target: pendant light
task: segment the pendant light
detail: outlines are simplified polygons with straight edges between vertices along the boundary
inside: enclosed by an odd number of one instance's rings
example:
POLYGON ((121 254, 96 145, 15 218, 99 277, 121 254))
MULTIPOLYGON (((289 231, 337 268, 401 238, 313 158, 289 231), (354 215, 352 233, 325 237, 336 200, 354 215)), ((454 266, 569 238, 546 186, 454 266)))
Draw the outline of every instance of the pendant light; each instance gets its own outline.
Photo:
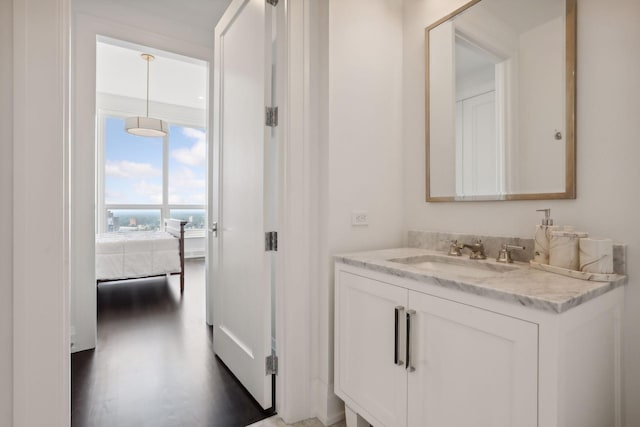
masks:
POLYGON ((155 59, 153 55, 145 53, 141 53, 141 58, 147 62, 146 111, 146 117, 139 116, 129 117, 125 119, 125 129, 128 133, 139 136, 148 137, 162 137, 168 135, 168 123, 159 119, 149 117, 149 63, 155 59))

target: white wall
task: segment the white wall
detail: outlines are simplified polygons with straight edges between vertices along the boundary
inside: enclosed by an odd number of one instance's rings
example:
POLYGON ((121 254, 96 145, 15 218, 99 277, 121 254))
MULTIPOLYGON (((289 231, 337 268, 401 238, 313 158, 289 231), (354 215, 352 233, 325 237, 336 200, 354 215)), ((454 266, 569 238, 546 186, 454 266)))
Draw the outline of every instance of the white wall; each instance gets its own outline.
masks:
POLYGON ((328 162, 329 250, 331 254, 341 251, 385 246, 392 242, 399 243, 402 239, 402 195, 397 193, 403 188, 402 159, 402 0, 381 0, 374 2, 363 0, 332 0, 329 11, 329 141, 328 162), (352 210, 367 210, 369 215, 369 227, 356 227, 351 225, 352 210))
POLYGON ((7 426, 12 425, 13 353, 13 309, 12 305, 13 295, 13 209, 11 201, 13 197, 13 94, 13 10, 11 1, 1 1, 0 6, 0 142, 0 199, 0 236, 4 236, 0 241, 0 302, 0 425, 7 426))
POLYGON ((456 145, 452 142, 456 141, 456 112, 455 49, 455 29, 453 23, 445 23, 430 31, 429 77, 430 81, 437 81, 442 83, 435 85, 429 93, 430 114, 429 119, 432 124, 429 136, 431 149, 434 154, 433 159, 438 159, 430 162, 431 176, 439 177, 430 184, 432 197, 456 195, 456 145))
POLYGON ((640 426, 640 331, 640 229, 637 218, 640 207, 640 198, 637 188, 640 177, 640 120, 640 57, 638 53, 640 38, 640 3, 636 0, 578 0, 577 130, 577 199, 561 201, 478 202, 464 203, 425 203, 423 98, 424 88, 424 67, 423 63, 424 27, 463 4, 465 0, 405 0, 404 15, 403 104, 405 197, 404 202, 406 228, 531 237, 539 216, 535 209, 550 207, 557 224, 572 224, 595 235, 608 236, 629 245, 628 260, 630 281, 627 287, 624 341, 624 360, 625 418, 627 427, 640 426))
POLYGON ((68 56, 69 2, 65 0, 14 0, 13 5, 13 140, 3 141, 2 145, 13 143, 13 201, 2 200, 13 208, 13 297, 13 427, 45 426, 68 426, 70 422, 69 394, 70 390, 68 311, 68 245, 66 237, 68 230, 67 167, 68 56))
POLYGON ((520 48, 518 52, 519 87, 518 92, 519 101, 518 132, 517 144, 520 157, 515 172, 519 174, 519 187, 515 188, 514 192, 531 193, 565 192, 565 162, 566 124, 564 111, 565 83, 565 48, 556 42, 560 37, 564 38, 564 18, 558 17, 534 28, 520 35, 520 48), (555 130, 562 132, 562 140, 555 140, 555 130), (544 165, 544 173, 540 173, 539 166, 544 165))
POLYGON ((315 414, 324 422, 335 422, 342 408, 333 394, 333 263, 330 256, 340 252, 380 248, 401 245, 403 237, 402 207, 402 0, 329 0, 328 23, 328 91, 323 92, 328 98, 328 139, 320 142, 325 145, 321 151, 322 225, 321 259, 323 263, 320 274, 321 280, 318 292, 317 372, 313 381, 316 395, 315 414), (351 225, 351 211, 368 211, 369 227, 356 227, 351 225))

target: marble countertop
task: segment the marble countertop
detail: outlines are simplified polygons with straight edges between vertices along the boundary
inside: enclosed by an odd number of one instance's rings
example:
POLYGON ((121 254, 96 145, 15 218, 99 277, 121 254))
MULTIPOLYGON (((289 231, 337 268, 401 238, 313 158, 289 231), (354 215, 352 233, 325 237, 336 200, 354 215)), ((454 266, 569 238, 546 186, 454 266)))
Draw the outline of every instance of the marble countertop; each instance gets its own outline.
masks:
POLYGON ((391 249, 335 255, 334 259, 338 262, 404 278, 435 284, 444 287, 555 313, 561 313, 625 284, 627 276, 621 276, 610 282, 598 282, 576 279, 530 268, 528 264, 519 262, 507 265, 498 263, 493 259, 466 262, 454 257, 448 257, 445 253, 419 248, 398 248, 391 249), (432 258, 446 264, 450 262, 460 264, 462 268, 452 267, 444 270, 421 268, 419 264, 403 263, 402 260, 415 257, 432 258), (470 263, 482 263, 480 274, 473 274, 473 269, 465 268, 470 263), (511 271, 500 271, 511 267, 511 271), (398 260, 402 262, 389 261, 398 260))

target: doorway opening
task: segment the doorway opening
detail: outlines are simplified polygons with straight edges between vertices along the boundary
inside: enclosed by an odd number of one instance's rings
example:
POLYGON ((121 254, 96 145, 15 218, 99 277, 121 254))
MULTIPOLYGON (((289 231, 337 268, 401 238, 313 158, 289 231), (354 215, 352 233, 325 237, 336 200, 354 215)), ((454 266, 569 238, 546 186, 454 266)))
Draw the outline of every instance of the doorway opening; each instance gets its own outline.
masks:
MULTIPOLYGON (((206 272, 207 241, 208 122, 209 64, 204 61, 99 35, 96 40, 95 209, 96 242, 105 236, 106 246, 96 245, 96 277, 93 318, 97 327, 95 348, 72 354, 72 425, 211 425, 213 421, 228 420, 230 425, 247 425, 267 416, 222 362, 212 352, 212 327, 208 326, 206 272), (145 106, 150 117, 156 117, 168 122, 168 135, 156 137, 133 136, 125 131, 126 119, 131 116, 145 116, 145 106), (171 218, 179 221, 183 231, 182 238, 157 238, 171 218), (145 81, 147 66, 141 59, 142 54, 154 55, 145 81), (170 275, 178 267, 184 278, 184 291, 178 275, 170 275), (181 254, 176 268, 176 246, 181 254)), ((75 324, 80 324, 87 312, 81 309, 72 314, 75 324)))

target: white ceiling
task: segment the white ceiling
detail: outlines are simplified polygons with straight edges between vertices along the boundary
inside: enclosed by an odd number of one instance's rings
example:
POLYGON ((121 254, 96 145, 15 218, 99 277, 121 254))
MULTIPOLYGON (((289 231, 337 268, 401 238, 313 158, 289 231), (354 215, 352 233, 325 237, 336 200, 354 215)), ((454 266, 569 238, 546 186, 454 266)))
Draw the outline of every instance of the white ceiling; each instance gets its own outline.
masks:
MULTIPOLYGON (((146 62, 139 57, 142 52, 152 53, 157 58, 150 63, 150 100, 174 105, 191 107, 201 109, 205 109, 208 86, 208 63, 198 60, 105 38, 101 38, 97 45, 97 92, 142 99, 146 98, 146 62)), ((213 29, 232 0, 75 0, 73 7, 94 14, 122 18, 141 19, 140 24, 154 25, 169 24, 171 28, 181 28, 182 33, 191 29, 202 37, 213 38, 213 29)))
POLYGON ((487 52, 464 41, 456 37, 455 50, 455 64, 456 78, 459 79, 467 74, 471 74, 479 70, 489 68, 493 71, 494 67, 498 60, 487 52))
POLYGON ((515 30, 520 34, 558 17, 563 16, 565 4, 564 0, 538 0, 534 1, 526 0, 483 0, 480 4, 495 16, 511 26, 515 30))
POLYGON ((108 0, 112 3, 121 5, 145 13, 149 13, 189 26, 193 26, 213 30, 219 18, 227 7, 231 0, 183 0, 179 1, 173 0, 108 0))
MULTIPOLYGON (((212 33, 216 24, 232 0, 73 0, 74 9, 103 15, 110 12, 119 13, 124 13, 128 16, 117 16, 119 22, 129 16, 141 17, 138 19, 142 21, 152 18, 158 18, 165 22, 170 22, 181 27, 193 29, 206 30, 212 33)), ((143 21, 139 24, 144 25, 143 21)))
POLYGON ((149 97, 151 101, 202 109, 206 108, 206 102, 208 74, 208 67, 205 62, 153 49, 148 49, 111 40, 104 39, 97 42, 97 59, 96 88, 97 92, 141 99, 146 99, 146 61, 141 58, 141 53, 149 52, 155 55, 155 60, 150 63, 150 72, 149 97))

